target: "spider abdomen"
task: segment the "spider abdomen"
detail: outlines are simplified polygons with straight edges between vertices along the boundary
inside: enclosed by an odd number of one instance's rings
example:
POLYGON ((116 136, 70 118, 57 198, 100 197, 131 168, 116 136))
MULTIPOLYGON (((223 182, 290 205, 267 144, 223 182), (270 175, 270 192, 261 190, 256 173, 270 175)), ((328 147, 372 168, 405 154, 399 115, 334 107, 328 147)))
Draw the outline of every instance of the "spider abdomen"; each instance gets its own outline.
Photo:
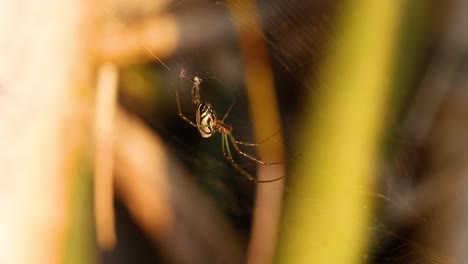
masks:
POLYGON ((217 119, 215 112, 210 103, 203 102, 198 105, 196 115, 196 119, 197 127, 200 133, 203 138, 208 138, 212 136, 216 131, 213 125, 214 123, 217 119))

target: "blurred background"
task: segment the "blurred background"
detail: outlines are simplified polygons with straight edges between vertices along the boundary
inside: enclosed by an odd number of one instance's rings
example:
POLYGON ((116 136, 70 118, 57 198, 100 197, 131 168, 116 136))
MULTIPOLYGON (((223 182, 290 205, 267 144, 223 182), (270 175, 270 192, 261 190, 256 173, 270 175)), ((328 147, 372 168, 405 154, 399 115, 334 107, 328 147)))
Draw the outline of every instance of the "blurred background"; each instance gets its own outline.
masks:
POLYGON ((460 0, 440 1, 365 0, 359 1, 143 0, 104 0, 96 2, 82 0, 0 1, 0 217, 0 263, 468 263, 467 195, 468 99, 467 65, 468 43, 468 2, 460 0), (192 101, 196 77, 200 78, 200 101, 211 103, 218 119, 231 126, 234 140, 257 144, 250 146, 224 140, 220 132, 206 139, 180 115, 196 123, 198 105, 192 101), (222 153, 228 144, 235 166, 222 153), (265 183, 254 183, 249 177, 262 181, 279 180, 265 183), (242 153, 267 163, 262 165, 242 153))

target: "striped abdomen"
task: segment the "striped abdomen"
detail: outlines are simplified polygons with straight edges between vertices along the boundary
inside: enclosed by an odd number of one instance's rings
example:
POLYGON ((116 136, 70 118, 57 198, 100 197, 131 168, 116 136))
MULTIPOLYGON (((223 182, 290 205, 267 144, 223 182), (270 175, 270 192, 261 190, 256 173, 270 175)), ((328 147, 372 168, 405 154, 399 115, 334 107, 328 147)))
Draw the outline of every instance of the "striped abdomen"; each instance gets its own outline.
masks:
POLYGON ((198 105, 196 115, 196 122, 200 133, 203 138, 208 138, 212 136, 216 132, 214 126, 213 128, 213 123, 217 118, 215 113, 211 105, 211 104, 203 102, 198 105))

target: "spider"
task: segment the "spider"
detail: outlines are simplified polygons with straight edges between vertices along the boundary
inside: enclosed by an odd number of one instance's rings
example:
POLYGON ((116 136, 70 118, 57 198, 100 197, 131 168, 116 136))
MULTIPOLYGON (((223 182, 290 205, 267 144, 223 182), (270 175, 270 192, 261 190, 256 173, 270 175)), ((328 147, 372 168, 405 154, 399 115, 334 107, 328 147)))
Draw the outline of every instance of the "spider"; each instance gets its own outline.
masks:
MULTIPOLYGON (((199 92, 202 79, 196 75, 193 79, 193 84, 191 93, 192 97, 192 101, 196 106, 196 122, 194 122, 183 114, 180 103, 178 90, 176 90, 176 99, 178 110, 178 115, 185 121, 193 127, 197 128, 203 138, 209 138, 215 135, 217 132, 221 134, 221 146, 223 155, 228 162, 239 172, 250 181, 256 183, 265 183, 277 181, 285 177, 283 176, 270 180, 258 180, 246 171, 233 159, 230 148, 231 145, 237 153, 255 162, 265 166, 285 163, 287 161, 271 162, 266 162, 256 158, 246 153, 239 148, 239 145, 252 146, 257 146, 267 141, 280 132, 278 131, 271 136, 257 143, 247 143, 236 140, 232 133, 233 127, 230 125, 224 122, 235 104, 236 100, 232 103, 225 114, 222 119, 219 119, 217 114, 210 102, 206 102, 201 100, 199 92)), ((187 78, 183 69, 178 77, 182 78, 187 78)))

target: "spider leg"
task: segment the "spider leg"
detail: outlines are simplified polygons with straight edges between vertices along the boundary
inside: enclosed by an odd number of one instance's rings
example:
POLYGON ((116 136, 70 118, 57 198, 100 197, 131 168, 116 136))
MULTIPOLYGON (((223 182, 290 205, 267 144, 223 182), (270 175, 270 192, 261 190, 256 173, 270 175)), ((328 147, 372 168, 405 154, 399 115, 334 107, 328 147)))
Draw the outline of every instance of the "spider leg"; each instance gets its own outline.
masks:
POLYGON ((259 142, 255 143, 244 142, 235 140, 236 144, 240 145, 251 146, 258 146, 268 141, 279 133, 282 130, 279 130, 277 131, 273 134, 270 136, 264 139, 259 142))
POLYGON ((224 116, 222 120, 220 121, 224 123, 225 120, 228 116, 233 107, 236 103, 237 101, 237 97, 231 104, 224 116))
POLYGON ((183 78, 192 83, 192 89, 191 93, 192 97, 192 102, 197 105, 201 103, 201 99, 199 94, 200 86, 202 80, 200 77, 196 76, 193 78, 193 81, 189 79, 186 75, 185 69, 182 68, 180 74, 179 72, 179 77, 182 81, 183 78))
POLYGON ((229 142, 227 134, 222 134, 222 151, 224 156, 235 169, 250 181, 254 183, 267 183, 276 181, 281 179, 285 177, 284 175, 278 178, 270 180, 259 180, 255 179, 252 175, 245 171, 232 157, 230 150, 229 142))
POLYGON ((178 115, 185 121, 189 124, 194 127, 199 127, 196 124, 183 114, 181 108, 179 100, 179 94, 177 89, 176 91, 176 99, 178 110, 178 115))
POLYGON ((235 150, 241 155, 249 159, 258 163, 266 166, 280 164, 286 163, 288 161, 302 155, 302 154, 297 155, 293 157, 293 158, 275 162, 266 162, 256 158, 242 151, 237 144, 237 142, 232 134, 227 134, 235 150))

